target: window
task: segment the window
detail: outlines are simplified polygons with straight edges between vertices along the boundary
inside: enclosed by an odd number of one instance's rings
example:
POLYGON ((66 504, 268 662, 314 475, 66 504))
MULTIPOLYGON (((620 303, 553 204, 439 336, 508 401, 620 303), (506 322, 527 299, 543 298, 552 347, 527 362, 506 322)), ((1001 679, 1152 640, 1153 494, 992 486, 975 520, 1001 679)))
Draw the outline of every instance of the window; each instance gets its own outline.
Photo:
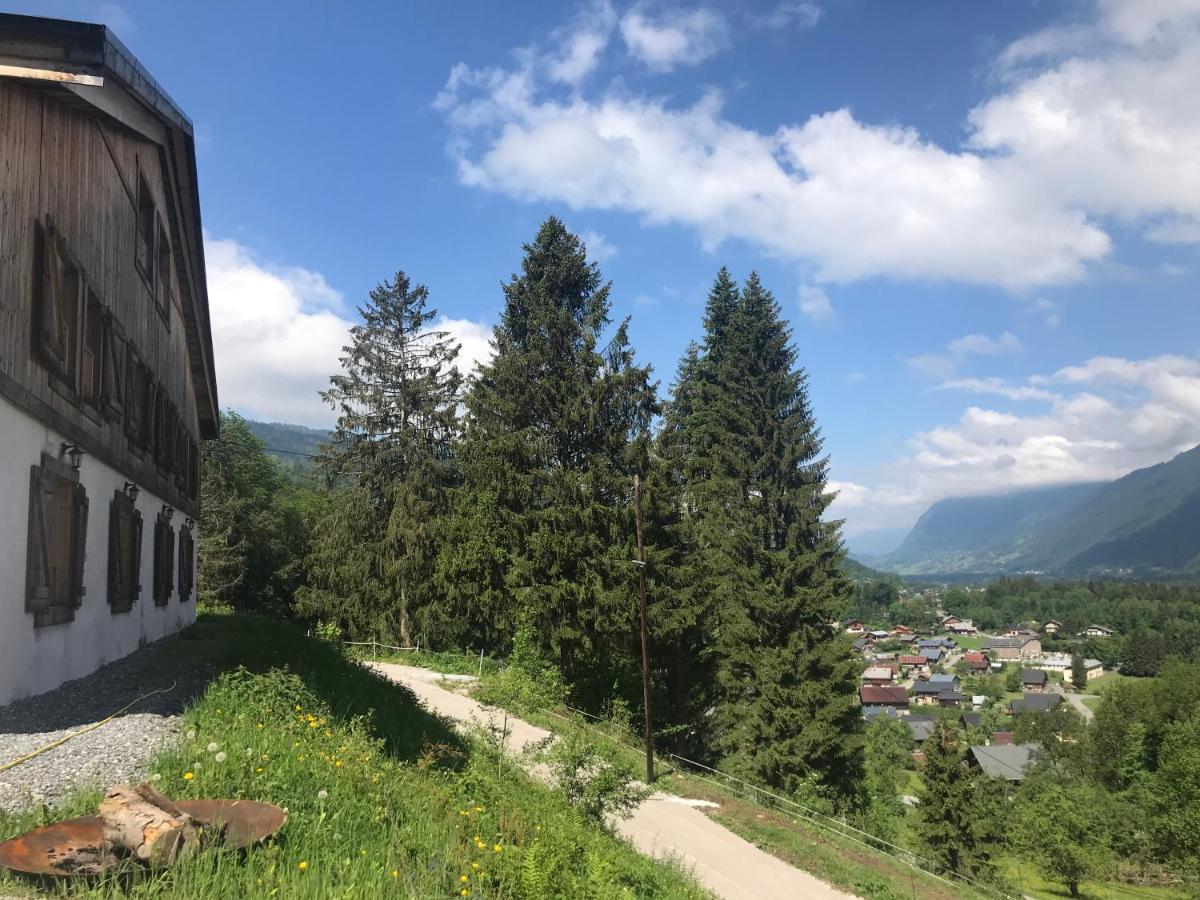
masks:
POLYGON ((180 603, 188 602, 191 598, 194 581, 195 556, 193 535, 191 527, 185 527, 180 529, 179 550, 179 569, 178 578, 180 603))
POLYGON ((129 612, 135 604, 140 593, 140 568, 143 527, 141 514, 137 511, 131 498, 124 491, 116 491, 110 506, 108 577, 108 602, 113 613, 129 612))
POLYGON ((73 388, 75 379, 75 366, 80 314, 81 272, 52 222, 48 218, 45 226, 38 229, 40 272, 37 301, 35 305, 36 324, 34 330, 36 349, 42 362, 61 383, 73 388))
POLYGON ((148 370, 131 344, 127 344, 125 419, 125 432, 131 447, 143 451, 148 443, 153 411, 152 386, 148 370))
POLYGON ((125 405, 125 389, 126 355, 125 342, 119 325, 111 314, 105 314, 103 328, 102 374, 100 389, 101 408, 106 416, 113 421, 121 421, 125 405))
POLYGON ((165 606, 169 601, 173 588, 175 553, 175 536, 168 514, 160 512, 156 518, 154 552, 154 602, 156 606, 165 606))
POLYGON ((170 295, 172 283, 171 273, 172 267, 172 254, 170 240, 160 216, 158 220, 157 233, 157 273, 155 297, 158 311, 169 328, 171 302, 170 295))
POLYGON ((174 452, 176 415, 165 386, 160 383, 156 385, 154 393, 153 444, 154 458, 160 469, 167 473, 172 472, 174 452))
POLYGON ((155 287, 156 256, 157 218, 153 196, 144 175, 139 171, 138 180, 135 251, 135 265, 147 285, 153 293, 155 287))
POLYGON ((91 289, 85 289, 86 299, 80 371, 80 394, 82 399, 98 410, 100 405, 104 340, 104 310, 99 299, 91 289))
POLYGON ((85 594, 84 579, 88 501, 85 490, 78 482, 78 473, 69 465, 44 454, 40 464, 31 467, 26 596, 26 611, 33 614, 35 628, 71 622, 85 594))

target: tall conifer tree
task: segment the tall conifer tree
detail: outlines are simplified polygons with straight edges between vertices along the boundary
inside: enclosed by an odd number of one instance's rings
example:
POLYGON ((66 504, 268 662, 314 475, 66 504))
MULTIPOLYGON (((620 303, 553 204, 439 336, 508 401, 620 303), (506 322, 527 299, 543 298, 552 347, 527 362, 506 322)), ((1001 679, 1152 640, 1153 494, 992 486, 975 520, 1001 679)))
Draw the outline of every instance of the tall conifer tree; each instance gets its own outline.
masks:
POLYGON ((688 523, 685 530, 692 569, 703 586, 705 605, 699 610, 715 664, 716 696, 712 715, 716 749, 726 756, 726 764, 760 781, 790 791, 808 784, 842 802, 857 796, 863 758, 856 697, 857 666, 846 640, 831 627, 849 602, 849 587, 841 571, 842 551, 838 523, 821 520, 831 498, 826 492, 827 464, 808 396, 805 371, 798 367, 791 336, 774 299, 753 273, 739 293, 725 269, 717 276, 706 307, 704 353, 683 368, 689 382, 668 411, 663 443, 674 462, 688 523))
POLYGON ((588 262, 583 244, 557 218, 549 218, 526 247, 521 272, 504 285, 505 307, 493 338, 494 358, 480 369, 467 394, 467 424, 462 456, 464 486, 459 499, 456 527, 471 551, 467 565, 468 603, 490 607, 496 633, 510 637, 518 622, 532 625, 544 650, 552 655, 569 679, 578 680, 614 663, 632 661, 636 600, 632 553, 631 477, 646 466, 649 426, 657 407, 648 368, 635 365, 623 322, 605 347, 599 344, 609 320, 609 289, 596 264, 588 262))
POLYGON ((320 461, 335 489, 316 526, 313 544, 311 587, 302 595, 301 609, 311 615, 332 615, 348 625, 353 633, 397 638, 407 645, 432 629, 437 630, 449 614, 440 601, 433 575, 451 468, 461 377, 452 364, 460 349, 447 332, 428 328, 437 311, 427 306, 428 290, 412 283, 403 271, 376 287, 359 311, 364 323, 351 329, 351 341, 344 349, 341 373, 333 376, 323 397, 338 413, 338 423, 320 461))

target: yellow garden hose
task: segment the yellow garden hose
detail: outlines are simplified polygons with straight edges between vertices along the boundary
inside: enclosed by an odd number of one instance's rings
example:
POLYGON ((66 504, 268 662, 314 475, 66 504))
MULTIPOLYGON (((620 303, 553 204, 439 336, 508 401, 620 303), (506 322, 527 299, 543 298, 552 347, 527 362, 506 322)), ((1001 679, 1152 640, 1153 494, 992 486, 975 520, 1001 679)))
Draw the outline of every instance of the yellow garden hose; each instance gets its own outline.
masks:
POLYGON ((155 695, 169 692, 175 689, 177 682, 173 681, 170 687, 155 690, 142 695, 107 717, 97 722, 91 724, 77 731, 71 732, 27 754, 0 765, 0 773, 7 771, 33 759, 46 752, 62 745, 74 738, 97 729, 111 721, 121 716, 138 703, 145 699, 155 695))

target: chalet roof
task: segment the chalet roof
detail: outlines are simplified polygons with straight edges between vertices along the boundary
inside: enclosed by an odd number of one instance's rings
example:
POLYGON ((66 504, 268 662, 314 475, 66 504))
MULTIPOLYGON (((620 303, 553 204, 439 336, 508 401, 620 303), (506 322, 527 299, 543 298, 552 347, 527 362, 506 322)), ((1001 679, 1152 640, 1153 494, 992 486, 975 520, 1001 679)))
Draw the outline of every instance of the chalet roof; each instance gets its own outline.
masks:
POLYGON ((971 746, 971 754, 979 768, 987 775, 1014 782, 1022 781, 1035 753, 1039 748, 1038 744, 1005 744, 985 746, 971 746))
POLYGON ((960 703, 967 699, 965 695, 958 691, 952 689, 944 690, 937 695, 938 702, 956 702, 960 703))
POLYGON ((1023 669, 1021 675, 1021 683, 1027 684, 1045 685, 1047 678, 1046 672, 1041 670, 1031 669, 1023 669))
POLYGON ((919 655, 906 654, 899 657, 899 661, 900 665, 909 666, 922 666, 926 664, 926 657, 919 655))
POLYGON ((932 683, 946 685, 957 685, 958 681, 958 677, 953 674, 947 674, 937 673, 930 676, 929 681, 932 683))
POLYGON ((157 144, 171 183, 170 200, 177 215, 178 237, 173 250, 180 283, 184 328, 192 370, 201 438, 216 438, 219 432, 219 411, 209 311, 193 126, 187 116, 112 32, 103 25, 0 13, 0 77, 18 78, 40 91, 114 122, 157 144))
POLYGON ((1015 636, 994 638, 987 642, 984 649, 1019 649, 1030 641, 1035 639, 1036 635, 1029 634, 1015 636))
POLYGON ((1044 713, 1054 709, 1062 702, 1062 698, 1059 694, 1051 693, 1025 693, 1022 698, 1014 699, 1010 702, 1010 709, 1013 714, 1025 713, 1044 713))
POLYGON ((914 686, 914 692, 918 695, 929 695, 934 696, 948 689, 947 685, 928 681, 918 681, 914 686))
POLYGON ((907 707, 909 702, 908 694, 905 688, 901 686, 885 686, 863 685, 859 688, 860 698, 863 705, 897 705, 907 707))
POLYGON ((874 666, 866 669, 861 677, 865 680, 892 680, 894 673, 890 667, 878 666, 874 666))
POLYGON ((934 719, 912 716, 908 716, 904 720, 909 727, 913 737, 918 742, 923 742, 931 735, 936 723, 934 719))
POLYGON ((966 727, 973 728, 978 728, 982 720, 982 712, 964 711, 961 715, 961 720, 966 727))

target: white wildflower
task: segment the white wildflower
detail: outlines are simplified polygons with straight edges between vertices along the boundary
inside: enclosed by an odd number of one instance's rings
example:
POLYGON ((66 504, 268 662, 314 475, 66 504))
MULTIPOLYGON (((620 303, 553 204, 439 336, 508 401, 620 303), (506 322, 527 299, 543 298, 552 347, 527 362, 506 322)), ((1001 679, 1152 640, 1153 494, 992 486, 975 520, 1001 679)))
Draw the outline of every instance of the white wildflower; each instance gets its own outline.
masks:
POLYGON ((318 792, 317 796, 319 800, 323 800, 327 799, 328 795, 327 790, 323 789, 318 792))
POLYGON ((195 729, 189 729, 186 736, 189 741, 195 740, 196 736, 196 732, 195 729))
POLYGON ((219 749, 219 745, 215 742, 210 742, 207 746, 207 752, 211 753, 215 753, 219 749))
POLYGON ((217 763, 222 763, 226 761, 227 757, 226 753, 223 751, 216 753, 214 758, 217 763))

